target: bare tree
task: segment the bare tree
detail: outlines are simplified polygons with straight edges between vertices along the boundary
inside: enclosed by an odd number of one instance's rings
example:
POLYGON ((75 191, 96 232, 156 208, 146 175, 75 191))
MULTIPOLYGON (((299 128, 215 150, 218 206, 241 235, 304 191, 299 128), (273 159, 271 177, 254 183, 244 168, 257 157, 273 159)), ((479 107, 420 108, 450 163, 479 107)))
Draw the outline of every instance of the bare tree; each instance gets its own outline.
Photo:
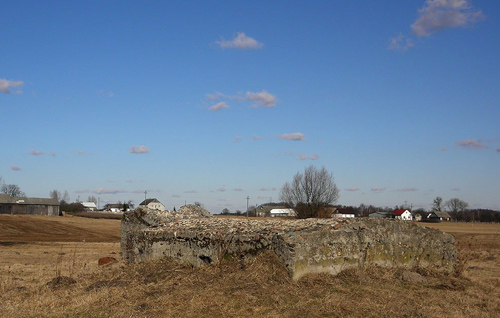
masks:
POLYGON ((433 210, 436 211, 441 211, 442 209, 442 203, 443 199, 440 197, 436 197, 433 202, 433 210))
POLYGON ((61 192, 57 191, 59 190, 53 189, 55 190, 50 191, 50 196, 52 199, 56 199, 59 203, 62 199, 62 197, 61 192))
POLYGON ((449 211, 454 212, 464 212, 468 207, 469 206, 468 203, 457 198, 453 198, 447 201, 446 201, 445 205, 448 209, 449 211))
POLYGON ((63 198, 62 196, 62 201, 69 202, 70 202, 70 197, 68 192, 67 189, 64 193, 63 198))
POLYGON ((88 198, 88 202, 93 202, 97 204, 97 198, 96 200, 95 196, 89 196, 88 198))
POLYGON ((302 218, 317 217, 319 209, 324 206, 331 204, 337 201, 339 197, 339 190, 334 182, 334 177, 324 167, 320 170, 313 166, 309 166, 303 173, 296 173, 291 183, 287 182, 283 185, 280 194, 280 200, 284 201, 291 207, 295 208, 297 212, 297 217, 302 218))
POLYGON ((12 197, 23 197, 27 195, 22 191, 20 190, 19 186, 12 184, 3 184, 1 187, 1 191, 2 193, 10 195, 12 197))

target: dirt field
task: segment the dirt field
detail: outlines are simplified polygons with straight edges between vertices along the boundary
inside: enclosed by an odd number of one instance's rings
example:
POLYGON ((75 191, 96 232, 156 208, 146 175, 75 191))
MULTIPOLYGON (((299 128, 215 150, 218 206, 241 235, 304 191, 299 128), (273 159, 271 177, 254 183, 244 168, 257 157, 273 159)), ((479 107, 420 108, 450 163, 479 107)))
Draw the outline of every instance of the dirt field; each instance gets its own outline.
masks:
POLYGON ((309 275, 296 282, 290 280, 284 268, 272 255, 264 254, 249 264, 233 259, 216 266, 193 268, 176 265, 166 260, 130 266, 120 262, 107 266, 97 267, 97 259, 107 256, 120 260, 120 221, 71 217, 47 217, 0 215, 0 317, 321 317, 500 317, 500 224, 454 223, 420 224, 422 226, 436 227, 456 236, 459 253, 459 266, 455 275, 445 276, 420 268, 411 271, 398 269, 390 270, 372 267, 365 270, 347 271, 335 277, 324 275, 309 275))

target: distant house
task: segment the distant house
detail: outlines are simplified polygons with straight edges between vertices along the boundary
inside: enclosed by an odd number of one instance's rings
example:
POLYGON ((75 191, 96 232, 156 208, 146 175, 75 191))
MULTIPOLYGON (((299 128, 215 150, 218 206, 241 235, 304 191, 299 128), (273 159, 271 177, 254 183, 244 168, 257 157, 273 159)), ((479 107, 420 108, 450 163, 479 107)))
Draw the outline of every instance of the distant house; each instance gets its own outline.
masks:
POLYGON ((394 218, 394 215, 390 212, 386 212, 381 211, 377 212, 371 213, 369 215, 370 218, 394 218))
POLYGON ((270 210, 270 216, 273 217, 296 217, 296 213, 295 210, 288 208, 274 208, 270 210))
POLYGON ((80 202, 84 207, 86 211, 96 211, 97 209, 96 203, 92 202, 80 202))
POLYGON ((57 199, 47 198, 39 198, 17 197, 13 198, 6 194, 0 194, 0 214, 17 214, 40 215, 53 215, 58 216, 60 212, 60 205, 57 199))
POLYGON ((150 198, 152 199, 147 199, 140 203, 139 206, 140 207, 147 208, 153 210, 165 211, 165 206, 159 201, 155 198, 150 198))
POLYGON ((425 219, 422 219, 422 221, 429 222, 437 222, 448 221, 452 218, 451 217, 447 212, 435 211, 430 213, 429 213, 425 219))
MULTIPOLYGON (((104 207, 109 211, 115 213, 123 212, 124 207, 124 204, 118 203, 114 204, 108 204, 104 207)), ((125 205, 125 209, 126 207, 128 210, 128 205, 125 205)))
POLYGON ((393 213, 395 219, 409 221, 414 220, 410 211, 405 209, 397 209, 392 212, 392 215, 393 213))

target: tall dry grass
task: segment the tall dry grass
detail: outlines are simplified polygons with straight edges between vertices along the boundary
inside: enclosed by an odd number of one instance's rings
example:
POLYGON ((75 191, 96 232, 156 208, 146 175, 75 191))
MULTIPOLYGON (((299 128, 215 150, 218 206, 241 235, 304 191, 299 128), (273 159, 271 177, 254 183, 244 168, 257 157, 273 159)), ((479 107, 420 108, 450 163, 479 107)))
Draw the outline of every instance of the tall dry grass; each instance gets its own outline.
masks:
POLYGON ((270 253, 261 254, 252 261, 236 258, 210 266, 195 268, 179 265, 168 260, 159 260, 141 264, 127 265, 120 262, 109 266, 97 267, 97 258, 104 256, 119 257, 119 243, 40 243, 0 245, 0 307, 1 317, 441 317, 500 317, 500 234, 459 232, 456 236, 459 253, 459 265, 455 274, 445 275, 422 268, 410 270, 369 267, 362 270, 349 269, 334 277, 324 274, 307 275, 298 281, 291 280, 282 264, 270 253))

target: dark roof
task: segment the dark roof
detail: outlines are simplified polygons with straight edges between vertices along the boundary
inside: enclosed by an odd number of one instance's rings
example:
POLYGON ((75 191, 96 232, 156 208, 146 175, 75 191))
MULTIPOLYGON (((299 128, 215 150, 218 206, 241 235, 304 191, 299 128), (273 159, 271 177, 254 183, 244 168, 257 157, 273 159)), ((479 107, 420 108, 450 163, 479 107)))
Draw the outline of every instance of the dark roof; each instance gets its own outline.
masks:
POLYGON ((438 217, 443 218, 451 218, 451 216, 446 212, 437 211, 435 212, 434 212, 438 217))
POLYGON ((60 204, 57 199, 49 198, 35 198, 21 197, 17 197, 13 198, 6 194, 0 194, 0 203, 18 204, 25 205, 44 205, 59 206, 60 204))
POLYGON ((151 199, 147 199, 140 203, 139 205, 141 206, 145 206, 152 202, 161 203, 160 201, 159 201, 155 198, 149 198, 151 199))

